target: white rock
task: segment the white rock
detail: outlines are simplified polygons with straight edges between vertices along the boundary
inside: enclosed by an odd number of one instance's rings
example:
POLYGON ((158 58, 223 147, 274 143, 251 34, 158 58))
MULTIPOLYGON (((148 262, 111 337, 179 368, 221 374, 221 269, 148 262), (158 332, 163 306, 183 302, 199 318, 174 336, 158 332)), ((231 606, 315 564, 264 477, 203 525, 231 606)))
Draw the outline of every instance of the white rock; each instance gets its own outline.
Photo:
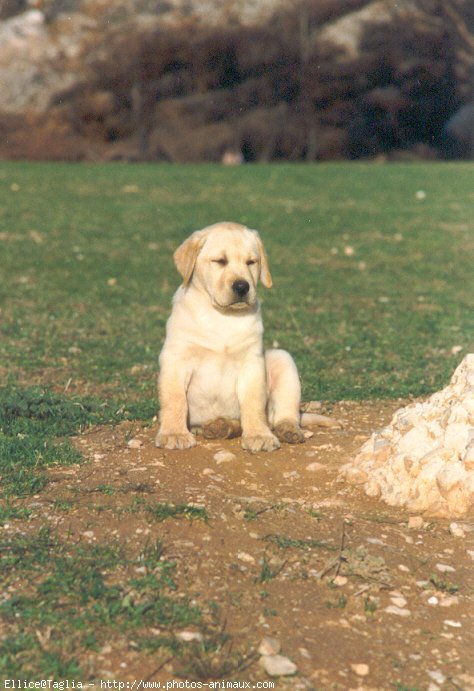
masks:
POLYGON ((295 674, 297 670, 297 666, 288 658, 284 656, 276 654, 277 655, 263 655, 260 659, 260 664, 268 675, 273 677, 283 676, 287 676, 295 674))
POLYGON ((236 455, 231 452, 223 450, 219 450, 213 457, 214 459, 218 464, 232 461, 236 459, 236 455))
POLYGON ((449 565, 440 563, 437 563, 435 567, 436 567, 436 569, 442 573, 446 573, 455 572, 455 568, 449 565))
POLYGON ((332 581, 335 586, 340 587, 341 587, 347 584, 348 580, 347 576, 337 575, 332 581))
POLYGON ((203 640, 203 636, 202 633, 198 632, 190 631, 183 631, 176 634, 176 637, 184 642, 199 641, 199 642, 203 640))
POLYGON ((463 529, 460 525, 455 522, 451 522, 449 527, 449 531, 454 537, 463 538, 465 537, 465 533, 463 529))
POLYGON ((461 628, 462 626, 462 624, 460 622, 452 620, 444 620, 443 624, 444 623, 447 626, 454 628, 461 628))
POLYGON ((429 605, 435 606, 439 604, 439 599, 435 596, 430 596, 427 601, 429 605))
POLYGON ((127 446, 132 449, 139 449, 143 447, 143 441, 137 438, 133 438, 128 441, 127 446))
POLYGON ((395 605, 391 605, 387 607, 386 607, 384 611, 388 613, 403 617, 407 617, 411 616, 411 613, 409 609, 399 607, 395 605))
POLYGON ((364 663, 354 663, 356 664, 351 664, 351 668, 354 673, 359 676, 366 676, 368 675, 370 670, 368 665, 364 663))
POLYGON ((438 670, 434 670, 432 671, 428 670, 427 673, 430 678, 435 682, 443 685, 447 678, 442 672, 438 670))
POLYGON ((279 654, 281 649, 281 645, 279 640, 273 637, 265 636, 260 643, 258 650, 259 655, 275 655, 279 654))
POLYGON ((403 608, 407 605, 407 601, 404 597, 400 596, 395 596, 397 597, 391 597, 390 599, 393 605, 394 605, 399 608, 403 608))
MULTIPOLYGON (((341 468, 340 477, 350 483, 363 485, 364 491, 370 496, 379 496, 390 505, 400 507, 404 506, 413 512, 439 517, 458 517, 466 514, 474 501, 474 355, 468 353, 455 371, 449 385, 422 403, 415 403, 397 411, 388 426, 374 434, 361 448, 357 456, 341 468)), ((409 524, 409 528, 418 529, 414 524, 409 524)))
POLYGON ((237 558, 242 561, 249 563, 255 563, 255 558, 251 555, 245 552, 240 552, 237 554, 237 558))

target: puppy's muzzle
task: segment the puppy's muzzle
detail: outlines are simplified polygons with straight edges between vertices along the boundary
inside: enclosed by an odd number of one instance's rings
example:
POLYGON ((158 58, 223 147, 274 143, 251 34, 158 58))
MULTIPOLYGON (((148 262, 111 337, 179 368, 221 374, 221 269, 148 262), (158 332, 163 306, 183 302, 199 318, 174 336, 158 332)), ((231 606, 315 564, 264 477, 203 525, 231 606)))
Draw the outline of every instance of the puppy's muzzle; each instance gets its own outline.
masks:
POLYGON ((242 300, 246 297, 249 292, 250 288, 250 284, 245 280, 235 280, 232 285, 232 289, 238 298, 242 300))

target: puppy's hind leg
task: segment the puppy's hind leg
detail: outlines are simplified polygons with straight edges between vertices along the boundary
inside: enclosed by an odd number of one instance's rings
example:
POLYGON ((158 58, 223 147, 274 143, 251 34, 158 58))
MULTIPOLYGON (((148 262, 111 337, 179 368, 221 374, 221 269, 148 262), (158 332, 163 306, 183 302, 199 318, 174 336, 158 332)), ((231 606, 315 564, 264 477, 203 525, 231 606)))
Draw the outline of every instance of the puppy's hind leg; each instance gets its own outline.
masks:
POLYGON ((270 425, 279 440, 285 442, 293 444, 302 443, 306 440, 300 427, 300 410, 301 388, 297 369, 294 361, 287 351, 276 349, 272 349, 265 352, 268 395, 268 402, 267 413, 270 425))

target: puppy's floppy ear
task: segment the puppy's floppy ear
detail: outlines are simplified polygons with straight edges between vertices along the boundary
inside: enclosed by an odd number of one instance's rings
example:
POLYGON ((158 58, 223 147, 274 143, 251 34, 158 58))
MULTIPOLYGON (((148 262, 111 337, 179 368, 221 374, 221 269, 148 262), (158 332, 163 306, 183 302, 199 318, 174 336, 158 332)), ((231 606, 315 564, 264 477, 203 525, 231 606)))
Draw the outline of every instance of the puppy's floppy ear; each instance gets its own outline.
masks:
POLYGON ((178 247, 174 253, 174 261, 177 269, 183 278, 183 285, 186 286, 190 282, 198 255, 205 241, 206 231, 200 230, 195 232, 178 247))
POLYGON ((260 256, 261 270, 260 275, 260 279, 264 287, 268 288, 272 287, 273 283, 266 254, 262 241, 257 231, 253 231, 256 237, 260 256))

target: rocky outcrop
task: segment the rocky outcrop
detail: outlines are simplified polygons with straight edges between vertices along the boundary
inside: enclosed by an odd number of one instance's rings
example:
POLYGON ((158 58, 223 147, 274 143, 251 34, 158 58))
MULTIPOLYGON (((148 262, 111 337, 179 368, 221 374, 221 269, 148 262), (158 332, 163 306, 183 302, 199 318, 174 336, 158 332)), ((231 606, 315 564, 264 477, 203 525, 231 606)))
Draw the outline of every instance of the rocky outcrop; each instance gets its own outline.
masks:
POLYGON ((454 140, 447 121, 470 98, 472 38, 467 27, 474 14, 463 0, 447 3, 429 0, 303 0, 292 3, 279 0, 100 0, 8 0, 0 17, 0 158, 135 159, 180 161, 221 160, 320 160, 422 152, 431 157, 442 155, 447 147, 451 156, 469 156, 473 149, 466 137, 454 140))
POLYGON ((341 478, 346 481, 361 486, 367 495, 381 498, 390 505, 404 507, 413 512, 442 517, 456 517, 465 515, 474 504, 474 353, 466 356, 456 370, 449 385, 441 391, 434 394, 425 402, 417 402, 396 412, 390 424, 383 429, 374 433, 361 449, 358 455, 341 469, 341 478))

